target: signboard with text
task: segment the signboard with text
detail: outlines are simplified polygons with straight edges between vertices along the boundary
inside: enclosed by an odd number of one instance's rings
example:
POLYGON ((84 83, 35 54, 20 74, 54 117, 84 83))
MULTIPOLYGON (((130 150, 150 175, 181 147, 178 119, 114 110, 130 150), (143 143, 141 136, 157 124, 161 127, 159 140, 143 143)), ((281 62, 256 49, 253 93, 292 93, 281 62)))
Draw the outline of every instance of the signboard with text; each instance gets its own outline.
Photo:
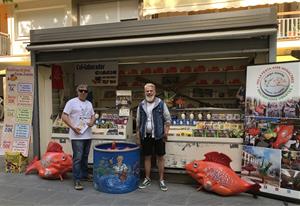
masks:
POLYGON ((75 67, 75 85, 83 84, 87 84, 90 86, 116 86, 118 83, 118 63, 116 62, 102 62, 98 63, 84 63, 76 64, 75 67))
POLYGON ((6 71, 6 88, 4 100, 4 121, 2 135, 0 141, 1 144, 0 147, 2 155, 6 151, 10 151, 21 152, 24 156, 28 156, 31 134, 32 117, 33 109, 34 80, 33 69, 32 67, 25 67, 20 66, 16 67, 8 67, 6 71))
POLYGON ((300 200, 300 186, 298 183, 300 179, 300 127, 299 123, 300 117, 300 84, 299 80, 300 76, 300 62, 288 62, 284 63, 279 63, 249 66, 247 68, 246 98, 245 113, 245 130, 242 165, 241 175, 245 178, 252 180, 261 185, 260 192, 267 193, 293 199, 300 200))

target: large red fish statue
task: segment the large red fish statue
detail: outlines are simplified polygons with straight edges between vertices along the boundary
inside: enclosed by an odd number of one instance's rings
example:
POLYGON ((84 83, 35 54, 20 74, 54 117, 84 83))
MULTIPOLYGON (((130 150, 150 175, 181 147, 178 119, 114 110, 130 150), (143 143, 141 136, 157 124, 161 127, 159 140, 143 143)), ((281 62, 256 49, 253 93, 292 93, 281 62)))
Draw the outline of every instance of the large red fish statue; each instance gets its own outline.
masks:
POLYGON ((238 194, 243 192, 250 191, 255 193, 259 191, 260 185, 256 183, 251 183, 246 181, 242 179, 234 172, 230 166, 231 159, 223 153, 212 152, 205 154, 205 160, 196 160, 189 163, 184 166, 188 174, 192 176, 196 180, 200 183, 200 187, 197 189, 199 190, 203 188, 208 191, 214 192, 220 195, 225 196, 230 196, 238 194))
POLYGON ((38 160, 38 157, 35 157, 26 169, 25 174, 28 174, 33 171, 37 171, 39 176, 43 178, 50 179, 58 179, 63 180, 63 176, 68 172, 72 170, 72 156, 63 152, 62 146, 58 143, 54 142, 49 142, 46 153, 42 156, 41 160, 38 160))

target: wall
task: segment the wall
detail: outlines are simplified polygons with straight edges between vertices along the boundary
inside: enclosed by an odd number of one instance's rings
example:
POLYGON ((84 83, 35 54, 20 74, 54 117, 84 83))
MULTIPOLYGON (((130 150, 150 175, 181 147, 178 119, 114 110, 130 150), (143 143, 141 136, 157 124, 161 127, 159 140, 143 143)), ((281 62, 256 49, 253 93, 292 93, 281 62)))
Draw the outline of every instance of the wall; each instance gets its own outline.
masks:
POLYGON ((101 24, 106 23, 119 22, 124 20, 133 19, 138 19, 138 0, 122 0, 120 1, 108 1, 102 2, 86 3, 82 2, 79 6, 79 11, 80 25, 101 24))
POLYGON ((38 1, 24 2, 16 4, 10 7, 10 15, 8 21, 9 32, 13 43, 12 46, 12 55, 19 55, 30 54, 26 49, 27 44, 30 40, 29 37, 29 33, 31 29, 43 29, 48 28, 61 27, 72 26, 72 9, 71 0, 53 0, 49 1, 38 1))
POLYGON ((5 33, 7 33, 8 32, 7 27, 7 15, 8 17, 6 6, 2 4, 0 4, 0 32, 5 33))

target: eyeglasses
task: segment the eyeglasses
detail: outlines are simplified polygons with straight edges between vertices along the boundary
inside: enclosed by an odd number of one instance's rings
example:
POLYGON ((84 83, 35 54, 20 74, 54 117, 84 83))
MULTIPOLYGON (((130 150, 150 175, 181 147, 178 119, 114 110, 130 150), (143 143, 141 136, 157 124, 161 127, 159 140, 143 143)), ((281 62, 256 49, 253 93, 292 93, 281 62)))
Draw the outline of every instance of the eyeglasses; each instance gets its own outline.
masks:
POLYGON ((88 93, 88 90, 79 89, 78 91, 81 93, 88 93))

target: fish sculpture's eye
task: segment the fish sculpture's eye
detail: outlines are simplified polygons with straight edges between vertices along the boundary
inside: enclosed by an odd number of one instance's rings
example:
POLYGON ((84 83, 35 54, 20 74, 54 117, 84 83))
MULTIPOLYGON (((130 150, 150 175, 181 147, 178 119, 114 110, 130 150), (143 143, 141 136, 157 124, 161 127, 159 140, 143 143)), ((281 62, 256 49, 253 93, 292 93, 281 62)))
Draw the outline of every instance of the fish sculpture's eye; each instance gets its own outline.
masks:
POLYGON ((197 168, 198 166, 199 165, 195 162, 193 165, 194 168, 197 168))
POLYGON ((62 160, 66 160, 66 157, 64 156, 62 156, 62 160))

